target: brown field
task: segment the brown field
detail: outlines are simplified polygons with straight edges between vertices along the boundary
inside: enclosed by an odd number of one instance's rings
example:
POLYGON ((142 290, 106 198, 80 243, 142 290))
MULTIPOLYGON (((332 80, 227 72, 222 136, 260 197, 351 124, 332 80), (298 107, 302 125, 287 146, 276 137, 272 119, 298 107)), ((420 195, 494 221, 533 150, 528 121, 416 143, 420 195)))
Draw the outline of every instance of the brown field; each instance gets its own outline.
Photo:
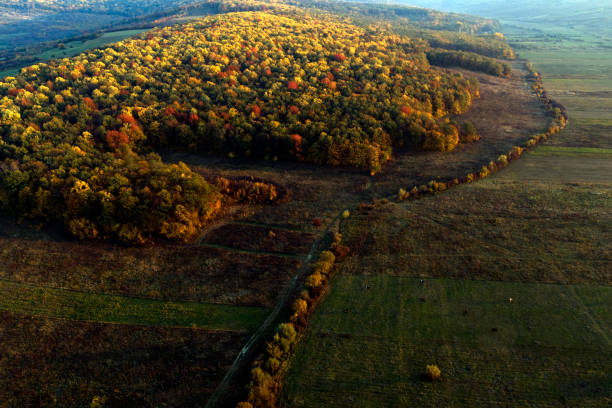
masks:
POLYGON ((104 397, 104 407, 135 407, 170 406, 198 407, 203 405, 232 361, 245 337, 238 334, 191 329, 180 329, 92 323, 36 318, 0 311, 0 338, 2 342, 0 353, 0 407, 89 407, 94 397, 104 397))
POLYGON ((214 244, 248 250, 279 253, 296 255, 308 253, 317 236, 313 234, 286 230, 272 227, 268 228, 260 226, 237 224, 229 224, 216 229, 206 236, 203 243, 214 244))
POLYGON ((162 245, 150 248, 123 247, 100 243, 92 244, 64 241, 39 241, 0 237, 0 278, 7 280, 60 288, 171 300, 186 300, 206 302, 271 306, 277 295, 300 264, 299 259, 269 255, 241 253, 225 249, 191 245, 178 246, 162 245))

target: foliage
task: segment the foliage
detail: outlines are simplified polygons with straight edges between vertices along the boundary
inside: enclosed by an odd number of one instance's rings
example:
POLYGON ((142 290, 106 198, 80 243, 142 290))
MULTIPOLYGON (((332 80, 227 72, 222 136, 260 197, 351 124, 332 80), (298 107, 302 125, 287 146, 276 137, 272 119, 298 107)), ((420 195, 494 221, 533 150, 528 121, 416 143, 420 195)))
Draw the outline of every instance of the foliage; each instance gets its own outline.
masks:
POLYGON ((472 52, 458 51, 453 51, 438 49, 433 49, 427 52, 427 58, 431 64, 446 67, 458 66, 464 68, 482 72, 493 75, 503 77, 510 76, 511 70, 508 64, 498 62, 492 58, 486 57, 472 52))
POLYGON ((431 381, 439 381, 443 378, 442 377, 441 371, 437 365, 427 365, 426 367, 425 374, 427 378, 431 381))
POLYGON ((503 39, 493 35, 474 36, 463 33, 451 32, 438 32, 429 30, 420 32, 422 38, 426 39, 432 47, 437 48, 474 53, 494 58, 514 59, 515 55, 511 47, 503 39))
MULTIPOLYGON (((414 185, 411 190, 399 189, 397 196, 398 201, 417 198, 421 194, 433 194, 462 183, 470 183, 478 179, 484 179, 494 172, 508 165, 509 161, 516 160, 524 153, 525 149, 532 147, 563 129, 567 123, 567 111, 564 106, 548 97, 543 88, 540 76, 528 62, 525 67, 530 73, 529 79, 533 89, 540 102, 548 109, 549 114, 552 118, 546 133, 540 133, 532 136, 521 146, 513 146, 507 155, 500 155, 496 161, 491 161, 477 170, 467 174, 460 179, 455 179, 444 182, 433 180, 418 187, 414 185)), ((461 137, 466 141, 479 139, 472 122, 465 122, 462 128, 461 137)), ((447 141, 439 135, 433 134, 427 143, 435 145, 441 151, 447 141)), ((449 122, 447 126, 455 126, 449 122)))
POLYGON ((465 143, 469 143, 480 140, 480 137, 473 123, 469 121, 465 121, 462 125, 459 134, 460 142, 465 143))
MULTIPOLYGON (((331 17, 314 18, 294 10, 292 18, 260 12, 236 13, 208 18, 178 27, 167 27, 72 58, 26 67, 18 77, 7 77, 0 85, 1 116, 0 121, 0 204, 3 210, 24 217, 61 221, 71 233, 80 238, 114 238, 126 242, 143 243, 159 237, 186 241, 221 207, 220 192, 184 165, 165 165, 156 154, 147 153, 153 148, 181 148, 240 157, 304 160, 315 163, 361 167, 377 173, 396 147, 424 147, 431 150, 451 150, 456 144, 456 130, 443 119, 445 115, 465 112, 478 91, 475 82, 430 68, 419 41, 334 21, 331 17)), ((237 195, 250 202, 250 198, 274 200, 274 187, 254 184, 237 195)), ((220 182, 219 188, 227 190, 227 182, 220 182)))
MULTIPOLYGON (((277 406, 277 394, 280 386, 280 382, 292 350, 298 340, 298 335, 306 329, 307 319, 322 294, 324 285, 329 282, 337 257, 330 251, 323 251, 315 264, 313 272, 307 277, 304 284, 305 288, 293 303, 292 308, 293 313, 289 322, 279 324, 272 341, 268 343, 265 355, 266 364, 262 364, 262 360, 257 361, 251 372, 251 381, 249 385, 248 401, 238 403, 237 408, 247 407, 264 408, 277 406)), ((332 251, 341 248, 341 234, 335 234, 333 244, 329 247, 332 251)))

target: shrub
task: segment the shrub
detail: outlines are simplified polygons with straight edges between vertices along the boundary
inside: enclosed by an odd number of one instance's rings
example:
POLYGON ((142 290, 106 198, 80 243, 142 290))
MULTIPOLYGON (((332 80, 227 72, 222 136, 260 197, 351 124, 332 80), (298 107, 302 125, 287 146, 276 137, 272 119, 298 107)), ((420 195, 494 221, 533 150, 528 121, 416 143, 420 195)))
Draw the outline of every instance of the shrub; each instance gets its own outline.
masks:
POLYGON ((427 378, 431 381, 440 381, 442 378, 441 372, 438 366, 436 365, 427 365, 425 374, 427 378))
POLYGON ((448 133, 433 131, 429 133, 425 136, 425 140, 423 144, 423 149, 431 151, 439 151, 444 152, 453 150, 457 145, 459 141, 459 135, 457 129, 453 126, 449 126, 445 129, 448 133))
POLYGON ((323 251, 319 259, 316 264, 315 273, 320 273, 325 275, 329 273, 335 261, 335 255, 330 251, 323 251))
POLYGON ((306 280, 306 287, 314 289, 314 288, 318 288, 322 283, 323 281, 323 277, 319 272, 315 272, 307 277, 306 280))
POLYGON ((469 143, 480 140, 480 137, 477 132, 476 129, 472 123, 468 121, 463 123, 459 136, 461 143, 469 143))
POLYGON ((292 308, 295 314, 298 315, 305 315, 308 309, 308 304, 306 300, 302 299, 297 299, 293 304, 292 308))
POLYGON ((281 364, 280 360, 272 357, 270 357, 267 361, 265 366, 267 370, 271 373, 276 373, 279 369, 281 365, 281 364))
POLYGON ((106 397, 96 396, 92 399, 90 406, 90 408, 101 408, 103 407, 105 402, 106 402, 106 397))
POLYGON ((497 162, 498 166, 503 167, 507 165, 508 163, 508 159, 506 155, 501 155, 497 158, 497 162))
POLYGON ((350 253, 350 249, 349 247, 344 245, 338 244, 339 245, 335 245, 333 249, 336 261, 341 261, 347 257, 350 253))

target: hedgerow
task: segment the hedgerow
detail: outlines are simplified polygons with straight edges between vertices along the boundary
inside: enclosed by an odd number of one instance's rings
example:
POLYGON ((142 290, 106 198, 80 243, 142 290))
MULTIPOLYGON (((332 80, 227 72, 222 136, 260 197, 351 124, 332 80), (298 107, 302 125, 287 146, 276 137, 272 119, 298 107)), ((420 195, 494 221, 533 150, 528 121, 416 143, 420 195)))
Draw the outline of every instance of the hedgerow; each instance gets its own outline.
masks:
POLYGON ((276 406, 278 393, 282 382, 282 378, 287 367, 291 352, 307 327, 309 317, 322 295, 326 286, 333 276, 335 262, 340 260, 348 255, 348 248, 341 244, 341 234, 334 234, 334 240, 329 249, 321 253, 310 274, 305 280, 303 289, 292 304, 292 313, 288 322, 280 323, 272 340, 267 343, 265 353, 255 361, 251 374, 247 401, 240 402, 237 407, 271 408, 276 406))
POLYGON ((418 186, 413 186, 412 189, 400 188, 396 197, 398 201, 410 199, 414 199, 423 194, 433 194, 443 191, 452 186, 465 183, 470 183, 476 180, 486 178, 491 174, 507 166, 511 161, 516 160, 528 149, 532 148, 549 137, 559 132, 566 126, 568 118, 567 111, 564 106, 548 97, 543 87, 539 73, 535 71, 530 63, 526 63, 525 65, 530 74, 527 78, 532 84, 532 88, 541 103, 545 105, 552 118, 546 133, 539 133, 532 136, 521 146, 514 146, 506 155, 501 155, 494 161, 490 161, 487 165, 483 165, 480 169, 467 174, 460 179, 455 179, 447 181, 441 181, 433 180, 425 184, 418 186))

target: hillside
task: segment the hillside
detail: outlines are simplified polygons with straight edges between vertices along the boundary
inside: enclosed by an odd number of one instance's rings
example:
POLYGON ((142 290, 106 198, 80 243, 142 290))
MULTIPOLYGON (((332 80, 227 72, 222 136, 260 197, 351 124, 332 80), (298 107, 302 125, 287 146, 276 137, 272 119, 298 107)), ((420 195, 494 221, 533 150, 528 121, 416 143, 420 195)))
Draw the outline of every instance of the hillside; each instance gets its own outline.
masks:
MULTIPOLYGON (((448 117, 466 112, 478 94, 477 82, 430 66, 428 59, 443 65, 460 65, 509 76, 507 65, 494 72, 489 69, 497 64, 491 58, 456 50, 440 51, 421 39, 397 35, 378 26, 359 26, 342 22, 329 14, 309 14, 280 4, 275 13, 249 12, 225 14, 174 27, 163 28, 76 57, 42 63, 23 69, 21 75, 6 78, 0 85, 2 109, 2 150, 1 202, 3 209, 21 217, 62 222, 71 233, 81 238, 113 238, 128 242, 147 242, 157 237, 188 240, 223 205, 215 188, 184 166, 164 165, 152 150, 175 149, 236 157, 304 161, 318 164, 353 166, 377 173, 396 151, 411 149, 452 151, 461 140, 473 138, 473 128, 460 128, 448 117)), ((451 47, 458 38, 448 39, 451 47)))

